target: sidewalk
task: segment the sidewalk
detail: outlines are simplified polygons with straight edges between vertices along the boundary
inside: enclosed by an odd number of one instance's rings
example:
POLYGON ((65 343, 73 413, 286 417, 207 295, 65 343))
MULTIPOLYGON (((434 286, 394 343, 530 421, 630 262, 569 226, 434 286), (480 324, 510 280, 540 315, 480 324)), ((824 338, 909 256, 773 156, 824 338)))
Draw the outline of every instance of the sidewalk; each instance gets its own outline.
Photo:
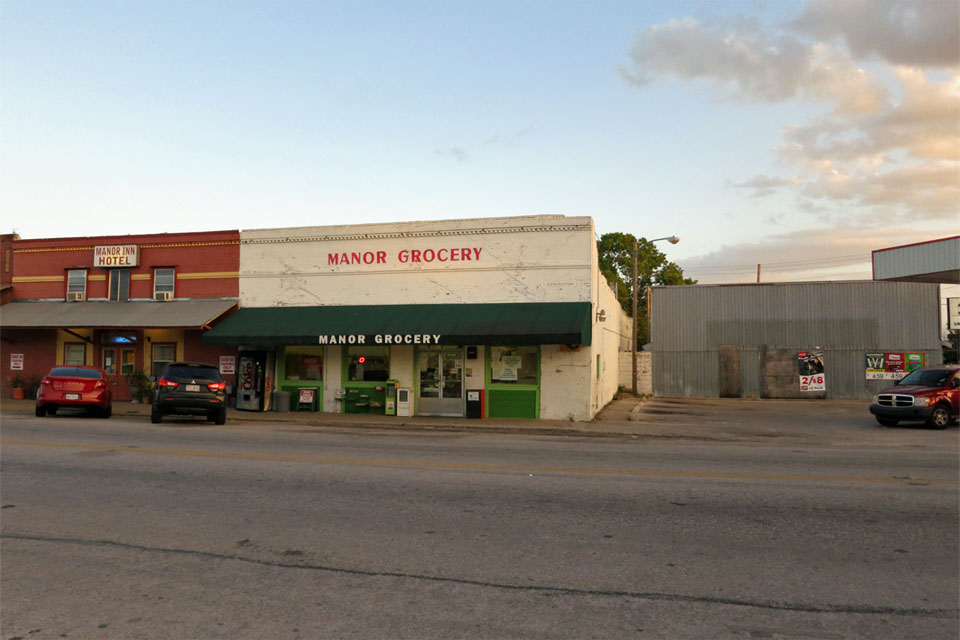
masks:
MULTIPOLYGON (((340 414, 305 412, 252 412, 228 409, 227 424, 257 423, 298 425, 302 427, 529 434, 563 436, 622 438, 662 438, 719 442, 769 442, 776 438, 798 443, 809 442, 898 441, 902 430, 878 428, 862 401, 843 401, 641 398, 624 395, 614 400, 590 422, 554 420, 498 419, 493 418, 475 419, 440 417, 402 417, 364 414, 340 414)), ((0 416, 34 417, 34 401, 3 398, 0 402, 0 416)), ((149 420, 150 404, 118 402, 113 404, 113 416, 149 420)), ((198 425, 208 424, 196 419, 198 425)))
MULTIPOLYGON (((629 424, 616 425, 598 422, 581 422, 555 420, 498 419, 494 418, 474 419, 447 417, 403 417, 363 414, 347 414, 304 412, 252 412, 229 408, 227 415, 227 423, 272 423, 322 427, 480 432, 503 432, 551 435, 582 436, 604 436, 608 437, 633 435, 629 424)), ((149 419, 151 405, 142 403, 114 402, 113 407, 113 417, 149 419)), ((0 401, 0 416, 33 416, 35 404, 33 400, 16 400, 5 398, 0 401)), ((164 421, 177 419, 168 416, 164 421)), ((200 418, 194 418, 201 425, 200 418)))

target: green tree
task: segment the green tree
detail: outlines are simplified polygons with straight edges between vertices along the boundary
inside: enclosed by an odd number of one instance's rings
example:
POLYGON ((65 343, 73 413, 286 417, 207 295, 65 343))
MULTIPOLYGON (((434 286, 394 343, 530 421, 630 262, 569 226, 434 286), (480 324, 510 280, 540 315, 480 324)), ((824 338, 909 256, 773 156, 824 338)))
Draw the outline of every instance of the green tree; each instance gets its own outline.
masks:
MULTIPOLYGON (((695 284, 696 280, 685 277, 682 270, 676 263, 668 261, 665 255, 656 248, 655 244, 644 238, 637 238, 638 256, 637 260, 638 286, 638 330, 637 343, 640 348, 649 341, 649 328, 647 322, 647 288, 656 285, 682 285, 695 284)), ((632 293, 633 249, 635 237, 631 234, 616 232, 602 235, 597 243, 599 267, 605 278, 615 286, 618 300, 625 311, 630 314, 632 310, 632 293)))

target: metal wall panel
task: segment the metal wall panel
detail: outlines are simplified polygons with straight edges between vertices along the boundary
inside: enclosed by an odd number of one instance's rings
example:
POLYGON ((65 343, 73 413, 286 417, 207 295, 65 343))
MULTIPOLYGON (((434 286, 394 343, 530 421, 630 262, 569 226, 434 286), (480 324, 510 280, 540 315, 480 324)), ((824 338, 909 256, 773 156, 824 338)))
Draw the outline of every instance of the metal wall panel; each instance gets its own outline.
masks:
POLYGON ((865 351, 905 351, 926 353, 929 365, 941 363, 939 327, 939 287, 934 284, 898 282, 857 281, 853 282, 782 283, 747 285, 702 285, 655 287, 651 295, 651 343, 647 348, 654 352, 653 387, 655 395, 687 397, 717 397, 719 391, 717 350, 720 345, 740 345, 743 397, 761 396, 760 349, 823 349, 828 382, 827 397, 867 399, 890 382, 865 380, 865 351))
POLYGON ((902 278, 924 274, 954 271, 960 268, 960 236, 932 242, 880 250, 873 253, 874 279, 902 278))

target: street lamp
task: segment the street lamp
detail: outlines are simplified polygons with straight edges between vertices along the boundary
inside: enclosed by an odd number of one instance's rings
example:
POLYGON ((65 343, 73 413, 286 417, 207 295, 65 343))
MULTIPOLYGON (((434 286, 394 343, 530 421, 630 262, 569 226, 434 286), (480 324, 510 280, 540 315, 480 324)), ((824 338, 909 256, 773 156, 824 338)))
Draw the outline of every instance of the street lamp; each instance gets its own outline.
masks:
MULTIPOLYGON (((633 329, 632 342, 632 393, 636 396, 638 392, 637 387, 637 379, 638 375, 637 366, 637 344, 638 338, 637 331, 638 295, 638 241, 634 237, 633 250, 633 276, 632 289, 633 293, 632 306, 632 325, 633 329)), ((680 240, 678 236, 673 235, 654 239, 647 242, 652 243, 659 241, 667 241, 673 244, 677 244, 680 240)))

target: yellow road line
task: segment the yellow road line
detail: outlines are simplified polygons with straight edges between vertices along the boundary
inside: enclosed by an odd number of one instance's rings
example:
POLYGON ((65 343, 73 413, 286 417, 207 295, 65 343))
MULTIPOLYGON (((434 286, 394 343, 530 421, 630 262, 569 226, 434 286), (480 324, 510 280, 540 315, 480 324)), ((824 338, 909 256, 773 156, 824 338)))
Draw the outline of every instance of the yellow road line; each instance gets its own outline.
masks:
POLYGON ((123 445, 102 445, 82 443, 45 442, 9 439, 1 439, 0 445, 9 446, 13 445, 48 448, 135 453, 139 454, 267 461, 390 467, 477 471, 502 471, 528 473, 571 473, 593 475, 620 475, 640 477, 693 478, 699 479, 795 481, 808 482, 891 484, 913 483, 936 484, 959 484, 955 479, 903 477, 877 477, 726 472, 689 471, 662 469, 617 469, 590 467, 541 466, 413 460, 401 460, 259 453, 225 452, 204 450, 139 447, 123 445))

